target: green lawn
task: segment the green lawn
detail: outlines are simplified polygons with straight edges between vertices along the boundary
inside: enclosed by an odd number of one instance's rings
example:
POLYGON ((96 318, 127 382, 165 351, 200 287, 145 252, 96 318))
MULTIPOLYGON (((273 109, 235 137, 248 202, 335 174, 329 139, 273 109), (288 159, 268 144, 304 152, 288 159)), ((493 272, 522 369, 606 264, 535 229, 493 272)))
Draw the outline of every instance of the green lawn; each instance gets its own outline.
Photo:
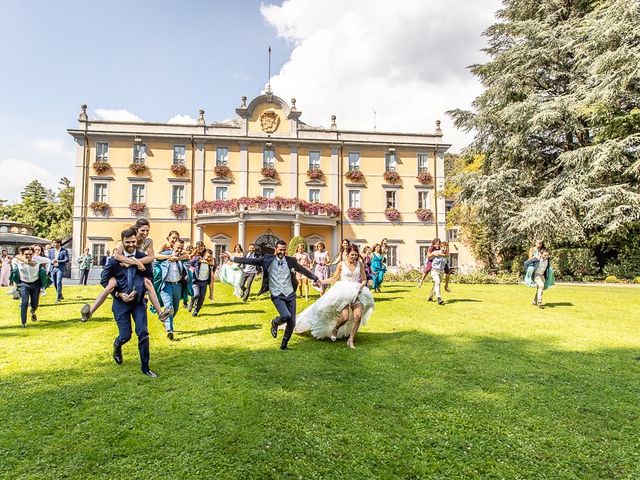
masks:
POLYGON ((67 287, 63 305, 53 305, 53 292, 43 299, 38 322, 19 329, 18 302, 0 294, 0 478, 164 478, 178 479, 193 478, 590 478, 595 479, 640 478, 640 361, 640 288, 559 286, 545 292, 546 310, 530 306, 533 291, 523 286, 454 285, 445 307, 424 301, 427 291, 410 284, 386 284, 368 326, 358 334, 355 351, 349 351, 344 340, 336 343, 295 335, 287 352, 280 352, 267 327, 275 312, 268 298, 239 304, 226 286, 217 285, 216 304, 207 306, 196 320, 181 310, 176 319, 177 341, 168 342, 156 317, 150 317, 151 367, 161 377, 153 381, 140 373, 135 337, 124 349, 124 365, 115 365, 110 354, 116 328, 107 305, 86 325, 76 320, 80 305, 98 293, 98 288, 67 287))

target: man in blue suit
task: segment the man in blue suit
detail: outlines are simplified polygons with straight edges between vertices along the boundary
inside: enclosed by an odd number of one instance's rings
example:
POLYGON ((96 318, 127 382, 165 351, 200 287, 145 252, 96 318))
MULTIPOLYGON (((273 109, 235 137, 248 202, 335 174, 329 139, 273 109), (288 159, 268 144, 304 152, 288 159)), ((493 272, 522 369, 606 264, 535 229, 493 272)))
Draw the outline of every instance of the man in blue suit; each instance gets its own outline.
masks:
POLYGON ((232 262, 236 263, 253 265, 261 267, 263 271, 262 287, 258 295, 270 290, 272 301, 279 314, 271 323, 271 335, 277 339, 278 326, 286 324, 285 331, 280 348, 282 350, 286 350, 295 326, 296 310, 296 292, 298 284, 294 272, 298 272, 318 283, 318 278, 313 273, 300 265, 294 257, 286 256, 287 243, 283 240, 277 240, 275 250, 275 255, 269 254, 259 258, 233 257, 227 252, 225 256, 230 257, 232 262))
POLYGON ((49 251, 48 256, 51 261, 50 275, 57 293, 56 303, 58 303, 64 299, 62 292, 62 286, 63 274, 69 260, 69 255, 67 250, 62 245, 60 239, 54 239, 52 243, 52 247, 49 251))
MULTIPOLYGON (((135 266, 117 262, 112 256, 107 262, 101 274, 101 285, 106 288, 110 278, 115 277, 117 284, 113 294, 114 299, 112 309, 119 333, 114 342, 113 355, 114 361, 118 364, 123 363, 122 346, 130 340, 132 335, 131 319, 133 319, 138 340, 138 346, 142 372, 149 377, 156 378, 157 376, 149 367, 149 334, 148 330, 144 280, 145 277, 152 278, 151 264, 146 264, 142 270, 135 266)), ((135 229, 130 228, 123 231, 121 235, 124 253, 128 257, 141 258, 147 255, 137 251, 137 233, 135 229)))

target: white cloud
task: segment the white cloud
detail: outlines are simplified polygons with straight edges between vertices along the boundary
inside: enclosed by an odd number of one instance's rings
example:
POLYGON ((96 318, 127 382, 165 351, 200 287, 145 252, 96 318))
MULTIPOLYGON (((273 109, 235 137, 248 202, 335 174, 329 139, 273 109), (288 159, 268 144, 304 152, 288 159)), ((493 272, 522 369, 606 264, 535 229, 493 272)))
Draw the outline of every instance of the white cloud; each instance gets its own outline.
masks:
POLYGON ((66 149, 65 141, 61 139, 48 139, 44 138, 42 139, 36 139, 32 141, 32 149, 37 155, 41 156, 45 154, 47 158, 61 159, 67 161, 74 159, 74 151, 66 149))
POLYGON ((95 112, 96 116, 101 120, 111 121, 134 122, 144 122, 141 118, 134 114, 124 109, 96 109, 95 112))
POLYGON ((452 151, 458 151, 472 139, 469 135, 455 129, 445 111, 456 107, 469 108, 472 100, 482 91, 481 86, 465 67, 484 60, 480 50, 485 44, 481 32, 494 21, 494 13, 500 5, 499 0, 478 0, 471 2, 443 2, 436 0, 406 0, 402 2, 390 2, 386 0, 327 0, 320 2, 313 0, 285 0, 282 5, 261 5, 261 12, 267 22, 276 28, 277 34, 295 45, 289 60, 271 82, 275 94, 287 100, 296 96, 298 108, 303 111, 302 120, 309 124, 329 126, 331 114, 337 115, 338 128, 373 130, 375 108, 377 131, 433 132, 438 119, 442 121, 444 140, 453 144, 452 151))
POLYGON ((169 119, 167 123, 170 124, 197 124, 197 120, 194 118, 188 115, 177 114, 169 119))
POLYGON ((0 195, 0 199, 6 200, 10 203, 14 203, 20 200, 20 194, 26 185, 32 181, 38 179, 45 187, 57 190, 59 180, 65 173, 60 173, 54 174, 31 162, 14 158, 5 158, 0 160, 0 171, 5 172, 2 183, 2 192, 0 195))

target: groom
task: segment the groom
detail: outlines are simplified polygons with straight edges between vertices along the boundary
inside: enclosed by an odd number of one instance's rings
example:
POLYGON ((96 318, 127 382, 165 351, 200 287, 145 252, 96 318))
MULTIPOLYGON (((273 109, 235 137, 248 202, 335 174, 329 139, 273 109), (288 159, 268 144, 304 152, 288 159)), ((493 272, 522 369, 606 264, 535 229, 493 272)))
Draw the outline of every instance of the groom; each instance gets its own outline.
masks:
POLYGON ((234 263, 260 266, 263 270, 263 277, 262 286, 258 295, 270 290, 272 301, 279 314, 271 323, 271 335, 277 339, 278 326, 286 324, 285 330, 280 349, 286 350, 295 326, 296 310, 296 292, 298 284, 295 276, 292 271, 298 272, 318 283, 318 277, 300 265, 294 257, 284 255, 288 246, 284 240, 278 240, 275 247, 275 255, 267 254, 259 258, 235 257, 228 253, 224 254, 234 263))

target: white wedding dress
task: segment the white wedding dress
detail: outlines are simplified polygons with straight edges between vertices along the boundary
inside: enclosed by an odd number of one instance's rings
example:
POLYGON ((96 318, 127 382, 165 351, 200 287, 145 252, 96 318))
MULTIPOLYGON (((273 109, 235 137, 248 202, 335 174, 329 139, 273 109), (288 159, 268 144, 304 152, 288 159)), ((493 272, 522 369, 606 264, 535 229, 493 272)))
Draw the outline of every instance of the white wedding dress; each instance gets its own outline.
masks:
MULTIPOLYGON (((362 317, 360 326, 365 326, 374 309, 374 299, 369 289, 365 286, 358 295, 361 282, 361 263, 357 262, 356 267, 353 272, 349 270, 347 262, 343 261, 340 279, 320 298, 297 316, 295 332, 300 334, 309 330, 314 337, 319 339, 329 337, 337 322, 344 307, 353 303, 357 297, 362 306, 362 317)), ((337 337, 341 338, 349 335, 354 322, 353 313, 350 308, 350 320, 339 329, 337 337)))

